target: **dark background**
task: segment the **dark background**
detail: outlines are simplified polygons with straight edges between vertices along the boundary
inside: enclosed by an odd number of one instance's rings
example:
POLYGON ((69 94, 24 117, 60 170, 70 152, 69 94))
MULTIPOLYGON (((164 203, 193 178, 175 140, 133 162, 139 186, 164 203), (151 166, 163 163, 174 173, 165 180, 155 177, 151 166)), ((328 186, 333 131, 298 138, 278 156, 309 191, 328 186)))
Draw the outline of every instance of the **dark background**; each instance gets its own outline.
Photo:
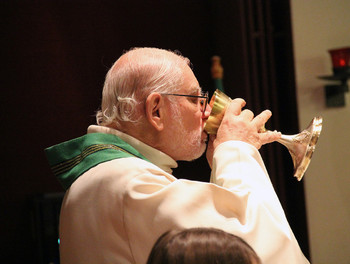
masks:
MULTIPOLYGON (((210 74, 211 58, 214 54, 221 56, 224 69, 224 84, 227 94, 233 97, 244 97, 248 103, 247 107, 257 113, 268 107, 274 114, 268 125, 290 135, 299 132, 296 107, 289 0, 267 1, 249 0, 216 1, 204 0, 143 1, 126 0, 122 1, 55 1, 0 1, 1 29, 1 95, 0 99, 1 115, 1 131, 3 156, 1 167, 1 206, 0 223, 1 231, 0 262, 5 263, 44 263, 41 248, 49 243, 41 240, 47 221, 38 221, 47 215, 41 212, 40 205, 48 197, 57 202, 63 190, 51 172, 44 154, 46 147, 83 135, 89 125, 95 123, 94 113, 99 107, 105 74, 114 61, 125 51, 133 47, 149 46, 180 51, 185 56, 190 58, 196 75, 202 87, 212 94, 215 88, 210 74)), ((291 225, 304 252, 308 256, 308 244, 303 185, 292 178, 293 165, 288 152, 276 143, 263 148, 262 153, 271 177, 291 225)), ((194 163, 182 163, 175 173, 176 177, 207 181, 210 173, 206 161, 202 158, 194 163)), ((56 204, 53 210, 59 210, 56 204)))

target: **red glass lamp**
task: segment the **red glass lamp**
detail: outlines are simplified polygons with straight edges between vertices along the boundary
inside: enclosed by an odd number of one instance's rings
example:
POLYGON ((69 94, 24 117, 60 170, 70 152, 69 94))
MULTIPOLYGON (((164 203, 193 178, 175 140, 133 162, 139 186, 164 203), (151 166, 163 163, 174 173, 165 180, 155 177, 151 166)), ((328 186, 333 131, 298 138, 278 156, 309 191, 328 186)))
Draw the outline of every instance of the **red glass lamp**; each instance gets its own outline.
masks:
POLYGON ((329 50, 329 52, 331 56, 333 67, 335 69, 341 69, 347 66, 348 68, 350 65, 350 47, 346 48, 336 49, 329 50))
POLYGON ((333 69, 333 75, 327 76, 320 76, 319 78, 324 80, 337 81, 337 84, 327 85, 325 87, 326 101, 326 105, 330 107, 345 106, 345 92, 349 92, 349 88, 347 82, 350 77, 350 47, 343 47, 345 48, 333 49, 329 50, 331 57, 333 69))

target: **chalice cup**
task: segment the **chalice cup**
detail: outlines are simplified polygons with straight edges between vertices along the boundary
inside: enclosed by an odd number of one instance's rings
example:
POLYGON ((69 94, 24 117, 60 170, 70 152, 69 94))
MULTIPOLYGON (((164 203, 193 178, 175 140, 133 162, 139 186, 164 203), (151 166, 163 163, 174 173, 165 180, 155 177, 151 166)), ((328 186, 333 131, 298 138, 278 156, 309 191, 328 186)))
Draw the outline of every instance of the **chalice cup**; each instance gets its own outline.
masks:
MULTIPOLYGON (((278 142, 285 146, 288 150, 292 158, 294 167, 294 176, 299 182, 303 177, 309 165, 322 129, 322 117, 314 117, 311 121, 308 127, 298 134, 292 135, 282 135, 278 142)), ((220 90, 216 90, 209 103, 212 109, 211 113, 205 124, 204 129, 208 134, 216 134, 224 115, 226 107, 233 100, 220 90)), ((263 133, 267 131, 263 126, 259 132, 263 133)))

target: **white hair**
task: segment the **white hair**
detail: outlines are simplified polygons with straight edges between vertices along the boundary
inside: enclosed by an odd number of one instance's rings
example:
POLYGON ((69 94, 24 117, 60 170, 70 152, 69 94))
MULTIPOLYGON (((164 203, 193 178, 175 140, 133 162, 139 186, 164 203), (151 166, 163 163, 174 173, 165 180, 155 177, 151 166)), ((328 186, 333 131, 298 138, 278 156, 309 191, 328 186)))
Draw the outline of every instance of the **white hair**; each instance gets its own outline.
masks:
POLYGON ((141 116, 139 112, 147 97, 151 92, 168 93, 175 93, 183 83, 183 72, 186 66, 190 65, 189 59, 182 56, 178 53, 156 48, 134 48, 124 54, 118 59, 107 73, 103 89, 101 109, 96 114, 97 124, 107 126, 113 124, 119 125, 119 121, 137 122, 141 116))

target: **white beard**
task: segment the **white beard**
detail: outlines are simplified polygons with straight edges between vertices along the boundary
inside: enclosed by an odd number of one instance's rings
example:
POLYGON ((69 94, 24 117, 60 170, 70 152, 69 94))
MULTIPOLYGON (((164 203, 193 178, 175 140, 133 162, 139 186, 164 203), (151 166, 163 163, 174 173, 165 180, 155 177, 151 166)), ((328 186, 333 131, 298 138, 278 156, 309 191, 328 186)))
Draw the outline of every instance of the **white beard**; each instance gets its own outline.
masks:
POLYGON ((172 131, 178 131, 171 140, 175 144, 176 152, 180 153, 178 160, 191 161, 196 159, 203 155, 207 145, 203 143, 202 136, 202 128, 200 127, 196 130, 186 130, 179 110, 176 106, 172 106, 172 110, 174 119, 175 120, 172 125, 172 131))

